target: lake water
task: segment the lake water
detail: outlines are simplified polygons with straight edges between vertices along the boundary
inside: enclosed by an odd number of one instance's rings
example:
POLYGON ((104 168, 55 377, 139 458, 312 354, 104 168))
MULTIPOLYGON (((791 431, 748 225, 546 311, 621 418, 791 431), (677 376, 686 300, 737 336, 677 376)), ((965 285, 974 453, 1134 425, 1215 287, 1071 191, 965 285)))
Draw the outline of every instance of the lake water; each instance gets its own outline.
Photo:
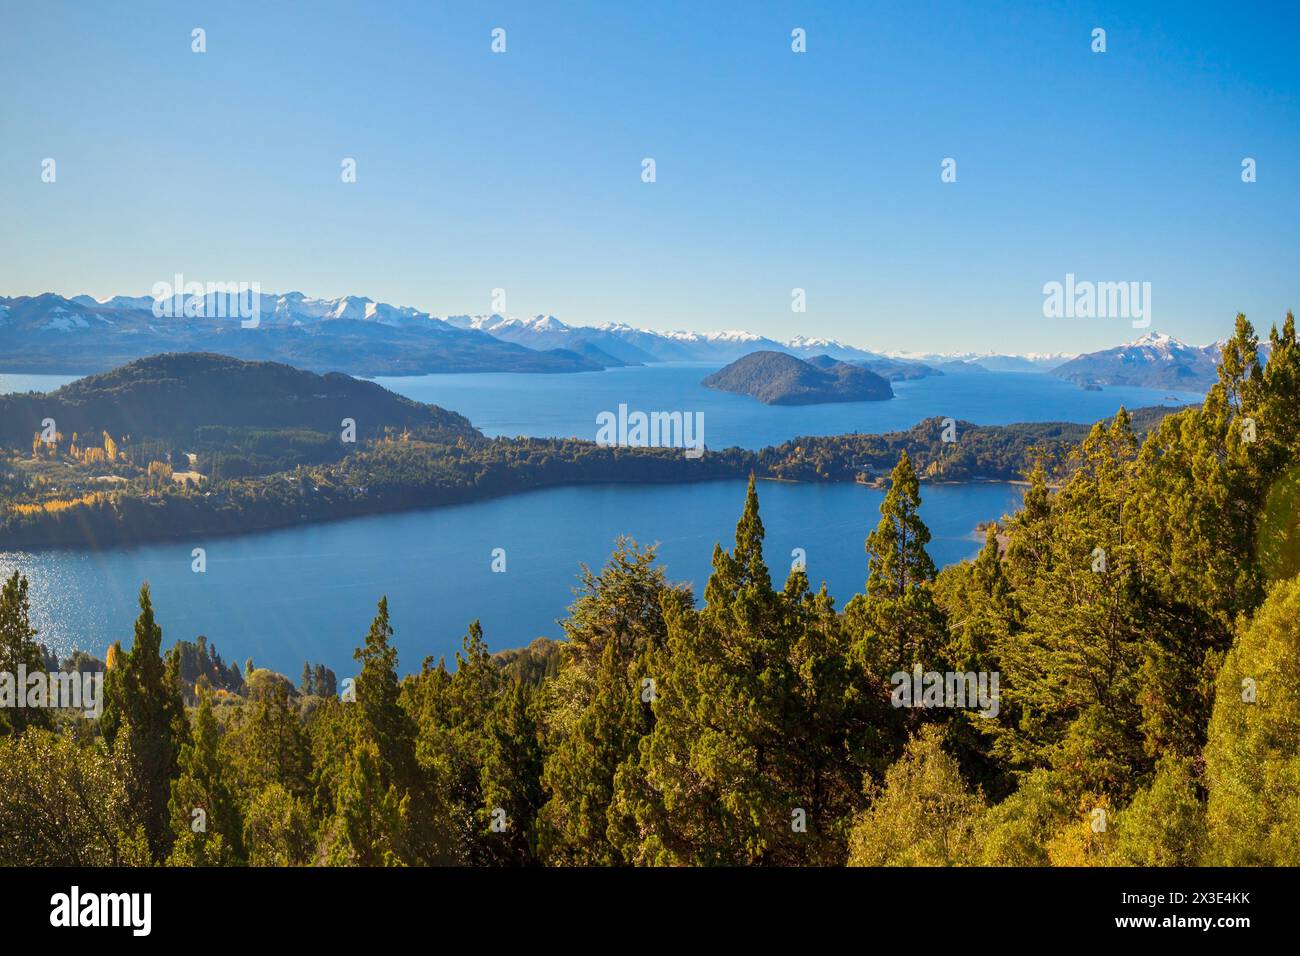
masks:
MULTIPOLYGON (((380 594, 388 594, 403 671, 416 670, 426 655, 452 657, 469 622, 480 617, 492 649, 522 646, 541 634, 555 637, 581 563, 603 565, 619 533, 661 544, 660 557, 672 579, 691 583, 701 595, 716 540, 730 546, 743 500, 744 482, 722 481, 688 485, 613 485, 552 489, 450 508, 372 517, 246 536, 87 553, 0 554, 0 571, 22 570, 31 580, 33 613, 43 641, 65 654, 79 646, 101 656, 114 638, 129 643, 138 586, 150 580, 165 644, 206 634, 228 660, 252 659, 296 678, 304 660, 325 663, 341 675, 352 673, 351 651, 364 637, 380 594), (198 545, 207 549, 207 573, 192 573, 190 551, 198 545), (507 572, 490 572, 492 549, 506 548, 507 572)), ((595 438, 595 415, 627 403, 630 410, 704 412, 708 445, 758 448, 802 435, 890 431, 938 414, 983 424, 1058 420, 1091 421, 1113 414, 1117 408, 1197 401, 1201 395, 1129 388, 1090 392, 1041 373, 968 373, 895 383, 896 399, 880 402, 779 408, 698 385, 713 365, 672 364, 571 375, 477 374, 378 379, 381 384, 412 398, 460 411, 487 434, 595 438)), ((882 492, 860 486, 762 483, 760 489, 769 564, 783 582, 795 547, 806 549, 813 584, 825 580, 840 605, 861 589, 867 572, 863 541, 877 521, 882 492)), ((1022 490, 1006 483, 924 487, 922 514, 935 536, 929 552, 940 566, 972 556, 981 544, 974 526, 1017 509, 1022 490)), ((70 376, 0 375, 0 391, 49 390, 71 380, 70 376)))
MULTIPOLYGON (((22 570, 31 580, 33 615, 44 642, 64 653, 81 646, 102 657, 114 638, 129 645, 140 581, 149 580, 165 645, 204 633, 228 661, 252 659, 296 679, 304 660, 324 662, 342 676, 353 672, 352 649, 362 642, 380 595, 388 594, 402 672, 417 669, 425 655, 452 657, 470 620, 480 618, 492 649, 522 646, 539 635, 560 636, 555 621, 570 603, 580 564, 602 565, 622 532, 661 545, 660 558, 672 580, 691 582, 701 596, 716 540, 731 548, 744 497, 744 482, 727 480, 689 485, 609 485, 550 489, 461 506, 364 518, 239 537, 86 553, 0 553, 0 571, 22 570), (201 545, 207 550, 207 572, 192 573, 190 548, 201 545), (506 548, 506 573, 491 572, 491 553, 506 548)), ((778 584, 788 575, 792 548, 804 548, 814 586, 824 579, 840 605, 863 587, 866 575, 865 537, 878 521, 883 492, 862 486, 764 482, 759 485, 761 513, 767 530, 765 554, 778 584)), ((934 534, 929 553, 943 565, 974 555, 982 542, 974 525, 1017 509, 1023 493, 1018 485, 992 484, 923 486, 922 515, 934 534)))
POLYGON ((677 363, 572 374, 464 374, 375 379, 385 387, 416 400, 456 410, 489 436, 574 437, 592 440, 597 436, 596 416, 603 411, 616 412, 621 402, 632 411, 687 411, 704 413, 706 446, 714 448, 737 447, 756 449, 801 436, 902 430, 930 416, 950 417, 983 425, 1038 421, 1093 421, 1114 415, 1121 404, 1129 408, 1199 402, 1203 394, 1139 388, 1111 388, 1091 392, 1049 375, 1037 373, 973 372, 892 383, 896 398, 887 401, 798 406, 769 406, 750 398, 707 388, 698 383, 719 366, 677 363))
POLYGON ((35 392, 50 392, 77 379, 80 376, 65 375, 0 373, 0 394, 35 392))

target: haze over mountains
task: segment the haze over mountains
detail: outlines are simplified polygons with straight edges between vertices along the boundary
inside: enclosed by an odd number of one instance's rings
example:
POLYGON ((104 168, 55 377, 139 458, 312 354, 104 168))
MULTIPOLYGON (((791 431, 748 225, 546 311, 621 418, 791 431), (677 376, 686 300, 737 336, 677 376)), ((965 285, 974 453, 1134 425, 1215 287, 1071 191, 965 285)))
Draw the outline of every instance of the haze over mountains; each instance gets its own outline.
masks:
POLYGON ((1084 386, 1133 385, 1198 390, 1213 382, 1218 346, 1194 347, 1155 332, 1127 345, 1086 355, 907 352, 877 352, 830 339, 799 335, 784 342, 742 330, 717 332, 653 331, 613 322, 591 327, 569 325, 549 314, 524 319, 497 314, 439 316, 358 296, 323 299, 294 292, 261 295, 258 327, 242 328, 232 301, 219 295, 177 297, 174 317, 155 317, 152 296, 115 296, 101 301, 84 295, 67 298, 49 292, 36 296, 0 297, 0 348, 3 370, 75 374, 99 371, 160 352, 211 351, 251 360, 275 360, 314 370, 340 370, 356 375, 401 375, 462 372, 574 372, 659 362, 729 363, 754 352, 778 352, 804 359, 824 356, 862 366, 891 381, 968 371, 1047 371, 1084 386))

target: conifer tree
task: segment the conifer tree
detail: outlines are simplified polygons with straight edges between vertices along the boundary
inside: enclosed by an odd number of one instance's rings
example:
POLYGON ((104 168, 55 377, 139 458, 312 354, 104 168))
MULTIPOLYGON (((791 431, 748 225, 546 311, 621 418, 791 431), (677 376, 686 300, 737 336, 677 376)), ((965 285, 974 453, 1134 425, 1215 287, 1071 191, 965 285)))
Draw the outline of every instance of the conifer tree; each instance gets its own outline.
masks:
POLYGON ((668 638, 666 650, 651 661, 655 676, 654 728, 641 742, 637 765, 625 764, 617 770, 610 825, 627 860, 645 864, 753 864, 792 863, 832 855, 838 821, 816 818, 825 807, 839 806, 839 788, 818 792, 807 763, 810 744, 836 762, 822 769, 826 781, 857 778, 868 759, 861 740, 848 736, 863 729, 861 719, 841 720, 843 699, 853 700, 843 681, 846 645, 831 633, 828 647, 811 632, 830 624, 828 598, 805 605, 806 579, 796 578, 787 594, 773 591, 762 553, 763 531, 755 485, 751 477, 732 555, 716 546, 702 611, 683 601, 664 601, 668 638), (824 706, 813 699, 818 690, 827 691, 824 706), (828 726, 839 723, 837 739, 828 726))
POLYGON ((356 680, 356 713, 359 723, 359 732, 366 738, 374 742, 379 751, 381 778, 401 789, 410 789, 416 782, 418 774, 415 762, 415 726, 410 716, 399 704, 399 685, 396 673, 397 652, 391 643, 393 632, 390 623, 386 596, 380 599, 375 617, 361 647, 355 651, 354 657, 362 666, 356 680))
POLYGON ((920 505, 919 480, 905 451, 891 473, 890 486, 880 507, 881 520, 865 541, 869 571, 864 595, 855 596, 846 607, 846 619, 851 632, 858 638, 859 653, 870 671, 886 679, 896 672, 911 672, 916 665, 926 670, 942 670, 946 628, 930 588, 937 571, 926 549, 931 534, 918 514, 920 505))
POLYGON ((1300 752, 1295 731, 1300 725, 1300 639, 1300 578, 1277 585, 1252 620, 1245 626, 1218 673, 1216 695, 1205 754, 1206 780, 1208 787, 1209 863, 1230 866, 1300 866, 1300 752))
POLYGON ((320 851, 320 862, 334 866, 400 866, 408 859, 407 834, 411 820, 409 797, 401 795, 393 784, 385 784, 380 749, 373 740, 358 734, 353 747, 347 753, 334 816, 329 824, 320 851))
POLYGON ((936 569, 926 550, 931 535, 919 515, 919 481, 905 450, 891 474, 889 488, 880 509, 881 521, 867 539, 866 550, 869 556, 869 572, 865 593, 869 598, 904 599, 935 578, 936 569))
POLYGON ((335 697, 337 693, 337 681, 334 672, 322 664, 317 664, 313 670, 313 694, 324 697, 335 697))
POLYGON ((301 723, 298 708, 292 697, 288 679, 260 670, 249 684, 245 702, 223 736, 223 752, 228 754, 240 794, 250 796, 273 784, 281 785, 297 798, 305 799, 310 794, 311 762, 310 743, 301 723))
POLYGON ((460 863, 477 864, 488 862, 500 841, 487 841, 482 816, 485 806, 482 772, 487 746, 485 728, 505 681, 489 653, 479 621, 472 622, 464 639, 452 674, 441 660, 436 667, 426 658, 419 674, 406 680, 401 697, 417 728, 416 751, 419 763, 449 820, 448 851, 460 863))
POLYGON ((662 569, 654 565, 654 548, 640 549, 632 539, 623 538, 598 576, 585 567, 578 596, 563 624, 566 636, 560 670, 546 692, 547 755, 543 778, 549 797, 539 816, 539 838, 547 862, 572 865, 608 865, 622 860, 610 832, 615 776, 620 766, 636 757, 639 742, 653 727, 653 711, 649 699, 656 668, 648 662, 663 650, 667 637, 663 603, 690 602, 689 593, 669 586, 662 569))
POLYGON ((122 723, 130 722, 132 771, 130 781, 131 803, 145 829, 151 851, 162 858, 171 842, 168 815, 171 781, 176 775, 180 742, 189 736, 179 687, 178 666, 173 655, 165 663, 160 653, 162 633, 155 620, 148 583, 141 586, 139 598, 140 614, 136 621, 131 651, 124 653, 116 642, 112 654, 118 664, 106 671, 104 688, 105 700, 101 726, 105 739, 112 747, 122 723))
POLYGON ((210 693, 205 688, 200 691, 200 704, 195 712, 191 738, 181 746, 178 760, 179 774, 172 782, 168 806, 174 843, 169 860, 174 865, 204 866, 237 864, 244 859, 243 824, 237 803, 231 791, 219 746, 220 731, 212 709, 210 693))
POLYGON ((1052 508, 1047 469, 1039 456, 1027 477, 1029 483, 1021 509, 1008 522, 1007 575, 1013 588, 1030 587, 1039 574, 1047 571, 1051 564, 1052 508))
POLYGON ((539 814, 539 835, 546 862, 555 865, 602 866, 622 862, 618 841, 609 835, 616 776, 621 766, 635 759, 638 743, 653 727, 651 706, 641 701, 640 684, 633 672, 620 659, 617 642, 607 641, 594 680, 594 694, 572 725, 550 739, 542 780, 549 798, 539 814))
POLYGON ((1002 670, 1000 714, 989 727, 998 736, 994 753, 1017 768, 1050 766, 1069 770, 1077 796, 1089 791, 1127 796, 1150 763, 1142 751, 1137 677, 1145 634, 1144 608, 1137 602, 1137 567, 1132 547, 1124 536, 1124 507, 1130 496, 1136 443, 1126 411, 1122 407, 1111 424, 1098 423, 1071 458, 1071 476, 1051 503, 1050 560, 1031 585, 1020 589, 1018 598, 1025 611, 1024 627, 999 641, 995 650, 1002 670))
MULTIPOLYGON (((27 688, 18 684, 20 668, 27 673, 39 672, 45 668, 40 647, 35 640, 37 630, 31 625, 30 616, 29 583, 26 577, 15 570, 0 588, 0 672, 10 675, 15 695, 26 695, 27 688)), ((50 711, 45 708, 31 708, 24 706, 7 706, 0 709, 0 734, 7 732, 18 734, 28 727, 49 727, 51 723, 50 711)))
POLYGON ((485 725, 485 745, 480 784, 484 803, 480 816, 484 844, 496 863, 508 865, 528 865, 538 862, 537 816, 544 799, 541 781, 543 755, 533 690, 522 682, 515 682, 501 694, 485 725))
POLYGON ((397 651, 391 644, 392 635, 387 602, 383 596, 362 647, 356 650, 353 657, 363 665, 356 679, 356 700, 351 720, 355 736, 352 765, 343 779, 350 792, 338 794, 338 811, 348 827, 361 826, 358 807, 349 801, 364 794, 382 794, 387 808, 382 815, 383 831, 391 837, 389 849, 403 864, 431 863, 446 859, 448 834, 445 809, 418 761, 416 751, 417 723, 401 704, 397 668, 397 651))
MULTIPOLYGON (((1022 626, 1023 611, 1009 580, 1001 557, 997 526, 991 523, 986 530, 985 543, 975 560, 946 567, 937 577, 934 592, 936 601, 948 621, 948 642, 943 656, 958 672, 1002 676, 998 648, 1022 626)), ((991 796, 1004 796, 1012 786, 1010 776, 991 753, 993 741, 988 717, 972 708, 952 710, 947 722, 944 744, 960 765, 964 775, 991 796)), ((1008 706, 999 693, 998 709, 1008 706)), ((1015 714, 1005 718, 1015 724, 1015 714)))

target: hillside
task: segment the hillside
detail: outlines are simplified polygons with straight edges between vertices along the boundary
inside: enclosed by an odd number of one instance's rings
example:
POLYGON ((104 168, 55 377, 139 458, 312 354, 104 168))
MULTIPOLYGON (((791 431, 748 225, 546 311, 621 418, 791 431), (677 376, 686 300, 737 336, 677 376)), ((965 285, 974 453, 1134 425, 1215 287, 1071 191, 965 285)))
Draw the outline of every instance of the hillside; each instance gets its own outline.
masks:
MULTIPOLYGON (((940 376, 944 374, 941 370, 921 363, 896 361, 889 359, 873 359, 865 360, 853 359, 845 361, 849 364, 865 368, 875 373, 890 382, 911 380, 933 376, 940 376)), ((841 361, 829 355, 823 354, 804 359, 808 363, 820 369, 827 370, 833 369, 841 361)))
POLYGON ((748 396, 772 405, 796 405, 885 400, 893 397, 893 392, 887 380, 868 369, 842 362, 825 363, 825 357, 816 357, 817 364, 781 352, 760 351, 748 354, 701 381, 704 386, 748 396))
POLYGON ((355 419, 358 437, 379 433, 384 427, 416 430, 432 438, 480 437, 464 416, 399 396, 375 384, 335 372, 320 375, 274 362, 251 362, 212 353, 161 354, 133 361, 119 368, 77 380, 53 392, 0 396, 0 443, 17 448, 29 447, 44 418, 53 418, 60 434, 131 436, 132 440, 179 440, 193 437, 198 429, 218 427, 308 430, 338 436, 343 418, 355 419))

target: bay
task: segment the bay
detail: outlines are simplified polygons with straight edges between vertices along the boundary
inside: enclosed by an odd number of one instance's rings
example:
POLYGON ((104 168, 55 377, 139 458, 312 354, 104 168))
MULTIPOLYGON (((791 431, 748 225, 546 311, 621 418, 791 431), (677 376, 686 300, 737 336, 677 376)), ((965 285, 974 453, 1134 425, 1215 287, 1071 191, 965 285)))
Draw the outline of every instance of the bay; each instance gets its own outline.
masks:
POLYGON ((720 366, 694 363, 666 363, 564 375, 492 373, 376 378, 377 383, 407 397, 458 411, 489 436, 570 437, 594 440, 597 415, 626 403, 629 410, 703 412, 707 447, 718 449, 732 446, 756 450, 801 436, 884 432, 905 429, 930 416, 950 417, 982 425, 1048 421, 1090 422, 1114 415, 1121 404, 1129 408, 1199 402, 1203 394, 1131 387, 1111 387, 1091 392, 1048 374, 1031 372, 967 372, 893 383, 894 400, 800 406, 769 406, 750 398, 707 388, 698 382, 720 366))
MULTIPOLYGON (((0 553, 0 574, 20 570, 30 579, 33 618, 41 640, 64 656, 77 646, 101 657, 115 638, 129 646, 140 582, 149 580, 165 646, 203 633, 229 661, 252 659, 296 679, 305 660, 327 663, 340 677, 354 673, 352 650, 362 642, 380 595, 388 595, 402 673, 418 669, 425 655, 452 657, 470 620, 479 618, 491 649, 524 646, 537 636, 562 637, 556 622, 570 602, 581 564, 602 566, 620 533, 660 544, 660 559, 672 580, 690 582, 701 596, 715 541, 731 548, 744 497, 744 482, 727 480, 686 485, 599 485, 549 489, 453 507, 363 518, 238 537, 86 552, 0 553), (206 548, 207 572, 191 572, 191 548, 206 548), (492 549, 506 549, 506 573, 491 571, 492 549)), ((802 484, 763 481, 759 489, 768 563, 778 584, 787 577, 795 547, 804 549, 813 586, 825 580, 840 606, 862 588, 866 577, 865 537, 878 521, 883 492, 854 484, 802 484)), ((998 482, 963 485, 924 485, 921 514, 934 535, 929 550, 938 565, 974 556, 982 541, 974 525, 1017 509, 1022 487, 998 482)))
MULTIPOLYGON (((238 537, 82 552, 0 553, 0 572, 22 571, 31 579, 33 616, 43 642, 63 655, 81 647, 101 657, 113 639, 129 644, 139 584, 149 580, 166 645, 203 634, 230 660, 253 661, 296 677, 304 660, 325 663, 342 676, 351 673, 353 648, 362 641, 380 595, 388 594, 403 671, 417 670, 425 655, 452 657, 469 622, 480 618, 492 649, 523 646, 538 636, 556 637, 582 562, 599 568, 622 533, 660 544, 659 556, 671 579, 690 583, 701 594, 715 541, 730 546, 743 500, 744 482, 720 481, 686 485, 595 485, 550 489, 454 507, 363 518, 238 537), (207 549, 207 572, 191 572, 193 547, 207 549), (507 572, 491 572, 492 549, 505 548, 507 572)), ((896 383, 891 401, 785 407, 705 388, 698 383, 718 365, 670 363, 571 375, 511 374, 442 375, 376 379, 380 384, 408 397, 459 411, 489 435, 594 438, 596 414, 627 404, 630 410, 704 412, 708 446, 759 448, 803 435, 897 431, 935 414, 989 425, 1025 421, 1094 421, 1119 408, 1199 401, 1201 395, 1124 387, 1089 392, 1043 373, 971 372, 896 383)), ((861 486, 760 483, 769 564, 776 582, 785 580, 795 547, 805 549, 814 586, 825 580, 840 606, 861 589, 866 576, 865 537, 876 523, 883 492, 861 486)), ((924 485, 922 513, 934 536, 929 552, 940 566, 970 557, 979 549, 975 525, 1016 510, 1023 495, 1018 485, 924 485)), ((72 376, 0 375, 0 391, 51 390, 72 376)))

